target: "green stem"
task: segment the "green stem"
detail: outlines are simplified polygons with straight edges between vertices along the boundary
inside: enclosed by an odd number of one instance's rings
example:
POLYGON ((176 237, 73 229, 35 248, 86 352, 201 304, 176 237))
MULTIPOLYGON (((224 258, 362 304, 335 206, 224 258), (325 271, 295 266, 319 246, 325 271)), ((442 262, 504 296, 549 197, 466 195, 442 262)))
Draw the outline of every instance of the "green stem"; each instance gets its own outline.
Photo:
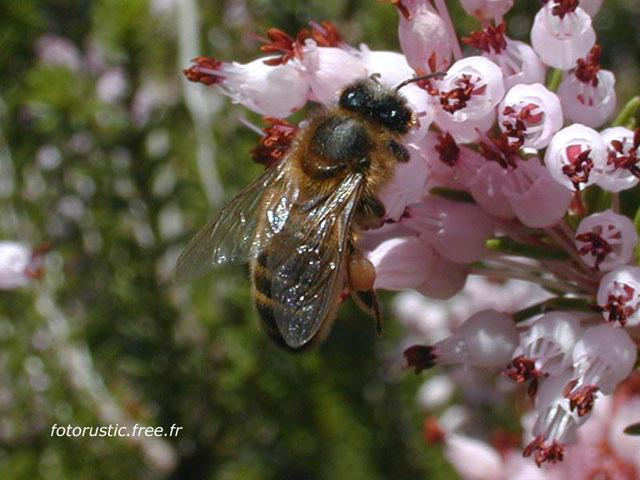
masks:
POLYGON ((536 315, 558 310, 565 311, 575 311, 593 313, 594 309, 587 299, 577 298, 555 297, 523 309, 513 314, 514 320, 517 323, 524 321, 536 315))
POLYGON ((619 114, 613 122, 612 126, 625 126, 634 119, 633 118, 640 108, 640 96, 635 96, 625 105, 619 114))
POLYGON ((523 257, 542 260, 568 260, 572 257, 565 251, 560 249, 545 247, 534 246, 515 241, 509 237, 504 236, 489 239, 485 242, 485 246, 490 250, 496 251, 512 255, 522 256, 523 257))
POLYGON ((557 91, 562 80, 564 76, 564 71, 559 69, 554 68, 551 73, 550 77, 548 81, 548 89, 553 92, 557 91))

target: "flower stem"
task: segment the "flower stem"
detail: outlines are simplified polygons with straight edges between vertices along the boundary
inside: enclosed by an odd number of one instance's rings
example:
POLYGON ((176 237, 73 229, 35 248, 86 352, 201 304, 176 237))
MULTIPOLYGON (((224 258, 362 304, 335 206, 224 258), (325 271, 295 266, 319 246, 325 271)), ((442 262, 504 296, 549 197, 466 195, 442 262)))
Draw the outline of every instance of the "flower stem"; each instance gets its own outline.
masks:
POLYGON ((640 96, 635 96, 625 105, 616 118, 613 122, 611 126, 625 126, 634 119, 633 118, 640 108, 640 96))
POLYGON ((558 69, 554 68, 551 72, 548 82, 548 86, 547 87, 550 91, 554 92, 558 89, 561 82, 564 76, 563 70, 558 69))
POLYGON ((594 311, 591 305, 587 299, 581 298, 556 297, 544 301, 521 310, 513 314, 514 321, 517 323, 524 321, 536 315, 558 310, 569 311, 575 311, 593 313, 594 311))
POLYGON ((528 258, 547 260, 566 260, 570 259, 569 254, 563 250, 544 247, 534 246, 516 241, 509 237, 503 236, 489 239, 485 242, 485 246, 490 250, 496 251, 528 258))

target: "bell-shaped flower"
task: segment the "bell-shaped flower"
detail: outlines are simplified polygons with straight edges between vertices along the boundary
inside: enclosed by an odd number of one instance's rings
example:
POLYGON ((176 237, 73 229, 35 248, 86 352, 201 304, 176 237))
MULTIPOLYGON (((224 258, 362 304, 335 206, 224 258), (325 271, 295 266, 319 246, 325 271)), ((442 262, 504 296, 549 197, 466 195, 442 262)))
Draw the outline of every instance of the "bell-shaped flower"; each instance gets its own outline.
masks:
POLYGON ((575 124, 561 130, 554 135, 545 153, 545 164, 556 181, 568 188, 581 189, 594 183, 602 176, 606 168, 606 148, 601 137, 595 130, 580 124, 575 124))
POLYGON ((453 49, 452 39, 445 21, 433 7, 429 0, 405 0, 399 2, 400 12, 398 35, 401 49, 413 69, 419 72, 427 73, 444 71, 450 66, 453 49))
POLYGON ((640 324, 640 268, 635 266, 623 266, 608 273, 601 279, 597 294, 597 301, 598 305, 602 310, 603 317, 610 323, 616 323, 622 326, 634 327, 640 324))
POLYGON ((494 122, 496 117, 496 107, 504 96, 504 84, 502 71, 497 65, 484 57, 475 56, 464 58, 454 63, 442 80, 429 83, 426 88, 439 104, 436 113, 435 121, 441 129, 450 133, 456 141, 464 143, 476 140, 479 136, 479 132, 486 132, 494 122))
POLYGON ((438 364, 457 364, 488 368, 493 368, 505 365, 510 359, 518 343, 518 335, 515 325, 511 316, 494 310, 484 310, 473 315, 461 325, 448 337, 429 346, 417 345, 408 348, 405 352, 409 367, 413 367, 417 373, 438 364))
POLYGON ((409 161, 405 163, 398 163, 395 167, 393 177, 389 183, 384 187, 379 197, 385 206, 386 214, 386 220, 399 221, 408 205, 418 202, 424 194, 425 186, 427 179, 428 171, 427 164, 423 156, 412 146, 406 146, 409 153, 409 161))
POLYGON ((565 117, 571 121, 578 122, 593 128, 599 127, 611 118, 616 108, 615 77, 612 72, 600 68, 599 61, 601 50, 600 46, 595 45, 585 59, 579 59, 576 68, 563 79, 558 89, 558 94, 561 100, 565 117))
POLYGON ((505 35, 506 23, 502 23, 494 27, 490 25, 481 31, 471 33, 469 37, 463 38, 463 42, 484 52, 483 55, 500 67, 503 73, 505 86, 508 89, 518 84, 543 83, 545 79, 546 69, 533 49, 526 43, 512 39, 505 35))
POLYGON ((612 127, 600 132, 607 149, 607 162, 603 176, 596 182, 599 186, 608 191, 617 192, 631 188, 637 185, 640 180, 640 128, 634 132, 624 127, 612 127))
POLYGON ((576 410, 581 417, 589 413, 593 407, 598 392, 605 395, 612 393, 617 385, 630 374, 634 366, 637 356, 636 346, 624 329, 616 328, 606 324, 589 327, 577 342, 573 350, 574 378, 565 385, 565 396, 570 402, 570 410, 576 410))
POLYGON ((494 220, 479 207, 472 204, 453 201, 433 196, 428 196, 419 203, 410 205, 406 215, 401 219, 401 223, 415 230, 423 238, 432 245, 441 256, 457 263, 467 264, 478 260, 488 253, 485 247, 485 241, 494 234, 495 224, 494 220))
POLYGON ((322 103, 330 103, 334 101, 343 87, 355 80, 367 76, 367 70, 363 60, 352 51, 337 47, 326 47, 318 46, 313 40, 309 39, 305 42, 302 58, 294 64, 300 68, 307 79, 311 90, 310 99, 322 103))
POLYGON ((568 70, 573 67, 579 58, 586 56, 595 42, 596 36, 590 16, 578 6, 578 2, 563 0, 549 0, 540 10, 535 17, 531 32, 531 44, 544 64, 564 70, 568 70))
POLYGON ((562 128, 563 120, 562 108, 558 97, 539 83, 529 85, 518 84, 509 90, 498 108, 499 115, 498 120, 500 128, 509 138, 511 142, 521 147, 528 147, 536 149, 542 149, 548 145, 552 136, 562 128))
POLYGON ((493 20, 497 23, 501 20, 504 15, 513 5, 513 0, 459 0, 463 8, 467 13, 476 17, 483 22, 488 22, 489 20, 493 20))
POLYGON ((583 332, 578 318, 567 312, 552 312, 542 316, 533 323, 530 328, 520 335, 520 343, 514 354, 513 358, 504 374, 518 383, 529 382, 528 394, 533 397, 537 391, 539 379, 549 376, 558 376, 573 365, 571 354, 575 344, 583 332))
POLYGON ((585 263, 596 270, 605 271, 610 271, 627 264, 631 260, 638 241, 638 234, 635 227, 629 218, 623 215, 617 214, 610 210, 599 213, 593 214, 583 219, 577 229, 575 237, 578 252, 585 263))
POLYGON ((429 243, 415 236, 407 236, 383 241, 374 249, 367 253, 367 257, 375 267, 376 273, 375 288, 391 290, 400 290, 408 288, 414 288, 420 291, 425 287, 434 298, 449 298, 463 287, 466 276, 466 270, 442 259, 429 243))
POLYGON ((21 243, 12 241, 0 241, 0 289, 14 289, 28 285, 32 280, 41 276, 42 274, 41 262, 42 256, 49 248, 42 248, 32 249, 21 243))
POLYGON ((580 7, 588 14, 592 17, 596 15, 602 6, 603 0, 580 0, 580 7))
POLYGON ((501 191, 506 198, 516 216, 524 225, 534 228, 543 228, 555 225, 563 218, 571 203, 572 193, 553 179, 548 169, 541 165, 537 158, 531 158, 526 161, 518 161, 516 168, 506 174, 501 191))
POLYGON ((525 448, 523 453, 525 457, 533 456, 535 463, 539 466, 546 462, 553 463, 563 460, 567 444, 575 443, 576 437, 576 430, 587 420, 587 416, 581 417, 571 409, 569 400, 564 396, 566 383, 572 378, 573 370, 568 370, 557 376, 550 377, 543 381, 536 397, 535 406, 536 417, 532 430, 533 439, 525 448))
POLYGON ((194 60, 194 64, 183 72, 190 81, 202 83, 206 85, 219 85, 224 93, 230 96, 232 100, 259 114, 270 117, 283 118, 287 117, 306 104, 309 94, 309 79, 299 67, 293 62, 282 63, 273 65, 267 63, 271 58, 276 61, 277 57, 260 58, 246 64, 222 62, 209 57, 199 57, 194 60))

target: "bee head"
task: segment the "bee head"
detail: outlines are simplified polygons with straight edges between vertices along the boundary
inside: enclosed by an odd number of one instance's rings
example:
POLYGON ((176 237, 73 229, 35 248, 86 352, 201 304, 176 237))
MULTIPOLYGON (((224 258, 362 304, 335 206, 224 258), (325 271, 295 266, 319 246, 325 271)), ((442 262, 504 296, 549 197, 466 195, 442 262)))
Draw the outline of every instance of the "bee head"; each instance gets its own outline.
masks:
POLYGON ((406 100, 396 91, 380 84, 375 78, 369 77, 355 82, 347 86, 340 95, 339 104, 342 108, 365 115, 370 120, 400 134, 407 133, 412 121, 412 112, 406 104, 406 100))

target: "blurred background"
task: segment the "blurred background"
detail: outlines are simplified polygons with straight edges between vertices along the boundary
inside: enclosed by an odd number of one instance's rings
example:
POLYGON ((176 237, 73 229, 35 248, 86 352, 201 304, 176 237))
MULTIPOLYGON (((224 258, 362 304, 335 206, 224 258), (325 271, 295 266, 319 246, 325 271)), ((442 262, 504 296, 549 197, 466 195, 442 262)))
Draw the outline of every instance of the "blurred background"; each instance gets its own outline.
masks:
MULTIPOLYGON (((261 330, 248 294, 249 284, 245 267, 221 269, 189 285, 172 285, 171 270, 186 241, 222 203, 262 171, 247 154, 259 138, 237 120, 240 115, 262 127, 261 120, 211 89, 184 81, 181 71, 198 54, 245 62, 258 56, 258 43, 251 34, 264 35, 267 28, 277 27, 293 34, 313 20, 332 20, 352 46, 365 42, 373 49, 397 50, 397 13, 392 5, 373 0, 58 0, 3 0, 0 4, 0 240, 18 240, 34 247, 51 241, 44 278, 27 288, 0 292, 0 477, 63 479, 167 478, 184 479, 456 479, 437 446, 426 446, 422 427, 426 414, 416 405, 416 392, 424 379, 402 369, 402 330, 389 307, 390 295, 383 295, 387 319, 385 336, 377 339, 371 319, 362 317, 349 301, 340 311, 334 330, 320 350, 295 356, 276 349, 261 330), (175 438, 96 438, 50 437, 52 424, 88 426, 137 423, 168 428, 173 424, 184 427, 175 438)), ((640 59, 639 17, 635 0, 606 0, 596 22, 606 68, 616 71, 621 104, 637 88, 640 59)), ((510 35, 525 40, 539 2, 517 0, 509 21, 510 35)), ((458 32, 465 34, 479 26, 450 1, 458 32)), ((481 411, 483 415, 507 426, 517 415, 508 411, 481 411)))

